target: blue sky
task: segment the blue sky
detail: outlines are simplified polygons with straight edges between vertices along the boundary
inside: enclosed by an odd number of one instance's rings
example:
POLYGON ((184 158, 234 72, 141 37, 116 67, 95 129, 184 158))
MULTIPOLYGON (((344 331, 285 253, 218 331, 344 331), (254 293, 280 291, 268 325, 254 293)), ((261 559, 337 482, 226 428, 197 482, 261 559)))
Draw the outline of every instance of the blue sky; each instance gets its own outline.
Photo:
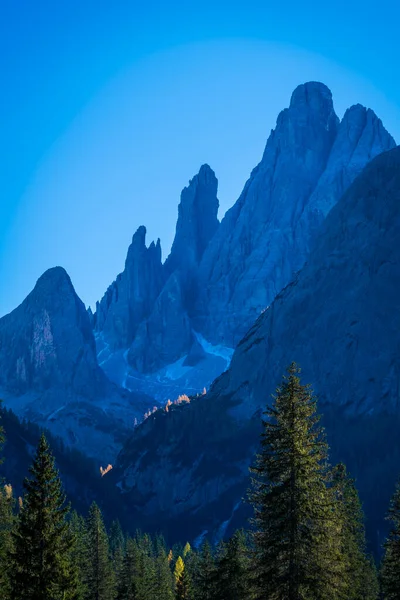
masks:
POLYGON ((180 191, 204 161, 211 163, 220 181, 221 214, 235 201, 252 167, 257 163, 278 111, 287 105, 293 87, 308 78, 320 78, 332 88, 338 113, 357 100, 374 108, 396 139, 400 141, 400 52, 397 40, 400 11, 395 0, 377 2, 247 2, 122 2, 2 0, 0 7, 1 127, 0 279, 0 315, 14 308, 30 290, 43 270, 58 263, 66 267, 83 301, 93 304, 122 267, 131 235, 142 222, 148 227, 148 240, 160 236, 165 255, 171 243, 180 191))

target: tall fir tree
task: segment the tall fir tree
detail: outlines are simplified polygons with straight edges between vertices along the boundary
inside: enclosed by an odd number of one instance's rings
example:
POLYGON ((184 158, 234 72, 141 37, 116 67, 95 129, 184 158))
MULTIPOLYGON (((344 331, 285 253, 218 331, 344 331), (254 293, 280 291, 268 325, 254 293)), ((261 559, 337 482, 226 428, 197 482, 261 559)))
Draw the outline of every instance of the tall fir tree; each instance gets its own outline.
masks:
POLYGON ((13 533, 15 525, 15 518, 13 510, 15 502, 13 497, 11 485, 6 484, 3 488, 0 488, 0 600, 9 600, 11 593, 11 567, 10 556, 13 550, 13 533))
POLYGON ((216 569, 215 562, 211 546, 208 540, 205 540, 202 545, 196 561, 192 576, 194 585, 194 594, 195 600, 214 600, 215 596, 215 583, 216 569))
POLYGON ((76 582, 70 560, 70 552, 73 541, 67 521, 68 509, 65 504, 65 498, 59 476, 54 464, 54 459, 50 451, 46 438, 43 434, 40 439, 33 464, 30 470, 31 478, 24 481, 25 492, 13 538, 14 547, 11 553, 12 567, 12 592, 11 596, 13 600, 64 600, 76 598, 76 582))
POLYGON ((332 488, 337 504, 337 515, 340 525, 341 549, 344 567, 342 574, 342 582, 346 600, 376 600, 379 593, 379 586, 375 567, 372 558, 366 555, 366 542, 364 520, 364 515, 354 480, 348 476, 345 465, 339 464, 332 469, 332 488))
POLYGON ((387 518, 391 522, 392 527, 384 546, 385 550, 381 568, 381 582, 383 594, 385 600, 400 600, 400 481, 397 486, 391 502, 387 518))
POLYGON ((215 600, 249 600, 253 597, 252 590, 252 583, 250 577, 250 565, 249 552, 245 533, 242 531, 237 531, 224 545, 217 559, 215 600))
POLYGON ((341 572, 343 567, 339 551, 333 498, 328 489, 329 471, 327 462, 328 448, 323 430, 319 423, 316 400, 309 385, 301 385, 299 367, 292 363, 277 390, 273 406, 266 409, 261 438, 261 450, 252 469, 252 488, 248 496, 254 508, 253 526, 255 598, 277 600, 319 600, 340 598, 342 589, 341 572))
POLYGON ((89 510, 86 526, 86 554, 84 579, 86 587, 86 600, 113 600, 116 596, 116 584, 112 567, 110 553, 108 536, 104 524, 102 514, 97 504, 93 502, 89 510))
MULTIPOLYGON (((10 570, 11 566, 9 558, 13 548, 13 538, 12 534, 15 524, 15 519, 13 511, 14 506, 14 502, 12 490, 12 486, 8 484, 3 485, 4 481, 0 481, 0 600, 9 600, 11 592, 11 574, 10 570)), ((5 434, 2 426, 0 423, 0 451, 5 441, 5 434)), ((4 459, 0 456, 0 465, 4 459)))
POLYGON ((69 523, 70 530, 73 537, 73 543, 70 552, 70 559, 72 567, 74 571, 77 582, 77 600, 84 600, 86 597, 87 590, 85 582, 85 575, 87 571, 87 562, 89 558, 86 549, 86 526, 85 519, 75 511, 72 511, 69 523))
POLYGON ((149 598, 155 598, 157 586, 156 575, 156 568, 153 543, 150 536, 146 534, 137 534, 136 539, 138 550, 138 561, 136 581, 136 600, 146 600, 149 598))
POLYGON ((156 573, 155 581, 154 600, 173 600, 174 596, 174 580, 172 572, 170 568, 170 564, 164 538, 161 536, 157 536, 155 542, 155 554, 154 558, 155 564, 155 575, 156 573))
POLYGON ((123 534, 122 529, 118 520, 115 520, 111 523, 109 536, 110 548, 112 563, 113 568, 116 581, 119 581, 121 576, 123 565, 123 561, 125 549, 125 539, 123 534))
POLYGON ((127 537, 124 557, 120 577, 117 583, 118 596, 118 600, 137 600, 138 595, 137 592, 137 585, 139 562, 139 550, 135 539, 127 537))

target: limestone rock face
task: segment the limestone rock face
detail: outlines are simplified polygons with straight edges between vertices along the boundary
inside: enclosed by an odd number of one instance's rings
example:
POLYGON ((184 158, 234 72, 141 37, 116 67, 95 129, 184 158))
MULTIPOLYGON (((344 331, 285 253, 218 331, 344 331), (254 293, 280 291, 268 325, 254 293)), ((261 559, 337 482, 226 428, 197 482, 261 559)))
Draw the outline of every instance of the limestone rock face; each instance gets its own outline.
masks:
POLYGON ((178 207, 178 217, 175 236, 171 251, 165 263, 165 270, 169 274, 178 269, 185 272, 192 268, 197 267, 210 240, 218 229, 219 222, 217 216, 219 204, 217 197, 218 182, 214 172, 206 163, 200 168, 199 172, 182 191, 180 203, 178 207))
POLYGON ((110 288, 97 308, 95 319, 99 351, 106 349, 109 355, 116 349, 129 349, 129 364, 141 373, 150 373, 169 364, 163 361, 181 358, 189 353, 195 336, 199 333, 209 346, 234 348, 257 318, 303 266, 327 215, 364 167, 377 155, 394 147, 395 143, 373 111, 357 105, 347 110, 341 123, 335 113, 330 90, 323 83, 309 82, 298 87, 293 93, 289 107, 281 112, 267 142, 262 159, 249 178, 240 197, 219 224, 218 219, 217 179, 209 165, 203 165, 181 194, 175 238, 169 257, 162 266, 159 245, 146 248, 144 238, 145 228, 138 229, 129 252, 125 269, 110 288))
POLYGON ((320 398, 336 406, 348 407, 349 411, 360 413, 372 411, 397 412, 399 407, 400 371, 400 348, 399 344, 400 308, 399 288, 400 274, 400 147, 377 157, 363 172, 329 214, 307 263, 296 279, 279 294, 269 309, 265 311, 237 347, 225 385, 228 395, 239 395, 246 404, 246 411, 259 406, 261 395, 273 388, 286 366, 293 360, 301 364, 305 379, 313 382, 320 398), (250 383, 246 391, 242 384, 245 380, 250 383))
POLYGON ((0 319, 0 384, 17 393, 22 393, 30 389, 43 391, 52 386, 69 387, 78 393, 87 393, 94 396, 105 382, 105 377, 97 364, 95 345, 89 317, 84 305, 76 294, 69 277, 64 269, 57 267, 45 272, 38 281, 34 289, 17 309, 0 319))
POLYGON ((259 441, 261 411, 269 401, 288 365, 295 360, 302 368, 302 380, 312 384, 319 399, 335 461, 344 460, 356 477, 366 509, 368 520, 378 548, 383 515, 394 484, 400 448, 398 429, 400 422, 400 292, 400 146, 375 158, 363 171, 329 213, 317 237, 306 264, 293 281, 280 292, 269 308, 262 314, 238 345, 228 370, 216 380, 206 395, 167 413, 160 411, 140 427, 119 455, 116 473, 129 501, 151 520, 160 518, 176 527, 183 523, 194 537, 207 529, 209 536, 217 530, 221 522, 232 523, 248 484, 248 469, 259 441), (140 462, 146 452, 146 463, 140 462))
POLYGON ((141 225, 134 235, 128 251, 124 270, 110 286, 101 301, 96 304, 95 331, 102 334, 112 349, 121 348, 127 348, 134 339, 138 326, 150 314, 154 303, 162 287, 164 279, 162 269, 160 239, 155 245, 153 241, 147 249, 145 241, 146 228, 141 225))
POLYGON ((153 372, 167 364, 173 363, 186 353, 193 343, 193 336, 190 321, 187 315, 184 304, 180 278, 178 273, 174 272, 169 278, 156 301, 151 316, 140 325, 134 341, 129 350, 128 357, 129 364, 136 370, 142 372, 153 372))
POLYGON ((263 309, 264 310, 304 264, 314 237, 325 216, 365 165, 376 155, 393 147, 395 143, 373 112, 360 106, 350 108, 340 124, 335 114, 330 91, 323 84, 311 82, 300 86, 293 93, 290 106, 279 115, 276 128, 270 135, 262 160, 251 175, 238 201, 222 220, 220 228, 208 246, 200 266, 199 282, 200 298, 197 304, 196 327, 211 341, 235 346, 263 309))
POLYGON ((69 277, 63 268, 57 267, 45 272, 22 304, 9 314, 0 319, 0 395, 9 407, 20 416, 33 421, 62 437, 67 444, 73 445, 93 456, 101 455, 110 459, 115 456, 127 432, 127 423, 143 416, 144 411, 154 404, 152 400, 144 395, 139 397, 126 390, 122 390, 108 380, 97 361, 95 341, 88 312, 76 293, 69 277))

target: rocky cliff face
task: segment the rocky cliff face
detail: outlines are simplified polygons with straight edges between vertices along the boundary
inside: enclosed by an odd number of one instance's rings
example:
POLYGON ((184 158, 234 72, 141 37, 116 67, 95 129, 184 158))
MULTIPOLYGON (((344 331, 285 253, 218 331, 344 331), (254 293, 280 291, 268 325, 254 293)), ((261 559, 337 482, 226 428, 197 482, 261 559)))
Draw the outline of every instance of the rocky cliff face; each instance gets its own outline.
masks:
POLYGON ((180 203, 178 207, 178 217, 175 236, 171 251, 165 263, 165 270, 168 275, 177 270, 183 272, 186 278, 189 274, 190 269, 197 268, 210 241, 218 229, 219 222, 217 217, 219 205, 217 194, 218 183, 214 171, 206 164, 200 168, 199 172, 182 191, 180 203))
POLYGON ((321 83, 311 82, 300 86, 294 91, 288 108, 282 111, 268 140, 261 162, 253 171, 240 197, 219 224, 218 219, 217 179, 209 166, 204 165, 181 194, 175 238, 170 254, 161 270, 160 257, 156 259, 156 267, 146 264, 147 251, 142 238, 140 253, 134 252, 135 260, 127 260, 125 271, 110 288, 96 310, 96 330, 102 339, 98 349, 130 348, 126 355, 130 365, 136 372, 152 373, 189 353, 197 334, 213 345, 234 348, 255 320, 304 264, 314 240, 326 216, 357 175, 372 158, 396 144, 373 112, 357 104, 347 110, 341 123, 335 113, 330 90, 321 83), (141 269, 151 275, 146 278, 135 275, 141 269))
POLYGON ((97 362, 95 342, 89 316, 84 305, 76 294, 69 277, 63 268, 57 267, 45 272, 38 281, 34 289, 20 306, 0 320, 0 390, 7 404, 18 414, 48 427, 68 442, 94 455, 101 449, 110 457, 114 456, 126 432, 126 416, 131 415, 132 425, 134 417, 141 417, 152 401, 144 396, 143 400, 126 391, 122 391, 109 382, 97 362))
POLYGON ((149 519, 159 515, 191 525, 193 537, 204 530, 215 531, 222 522, 230 520, 248 482, 247 469, 258 440, 260 411, 269 399, 289 363, 294 360, 302 366, 304 380, 312 383, 320 399, 321 410, 326 414, 329 438, 337 459, 346 460, 358 481, 372 528, 378 531, 377 514, 383 514, 396 475, 396 462, 400 454, 400 444, 393 441, 400 425, 400 320, 400 147, 374 159, 329 213, 305 266, 259 318, 237 347, 229 369, 216 381, 207 395, 173 411, 157 413, 137 431, 120 455, 116 473, 129 498, 149 519))
POLYGON ((17 309, 0 320, 0 384, 6 386, 9 390, 20 394, 32 389, 42 392, 52 386, 65 386, 76 392, 95 396, 104 384, 105 378, 97 364, 94 340, 89 318, 84 305, 76 295, 70 279, 64 269, 57 267, 45 272, 38 281, 34 289, 17 309))
POLYGON ((129 347, 133 340, 140 324, 150 314, 164 281, 161 259, 161 252, 160 239, 155 245, 153 241, 147 249, 145 241, 146 228, 141 225, 134 235, 128 251, 124 270, 110 286, 101 301, 97 303, 95 318, 95 331, 102 334, 107 343, 112 349, 129 347))
POLYGON ((210 243, 202 260, 199 277, 201 293, 195 325, 207 339, 234 347, 259 315, 304 264, 311 244, 325 216, 365 165, 376 155, 393 147, 395 143, 373 112, 360 106, 353 107, 347 111, 341 123, 335 115, 330 91, 321 83, 308 83, 297 88, 293 94, 289 107, 279 115, 276 128, 270 135, 262 160, 251 175, 239 199, 222 221, 219 230, 210 243))

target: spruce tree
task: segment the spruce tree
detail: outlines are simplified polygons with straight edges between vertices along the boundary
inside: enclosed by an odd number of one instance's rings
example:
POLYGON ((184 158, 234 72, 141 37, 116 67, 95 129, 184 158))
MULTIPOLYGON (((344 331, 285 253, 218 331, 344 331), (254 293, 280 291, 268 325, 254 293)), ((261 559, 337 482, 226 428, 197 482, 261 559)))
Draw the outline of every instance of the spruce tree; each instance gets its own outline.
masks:
POLYGON ((123 564, 124 553, 125 549, 125 540, 120 524, 118 520, 114 520, 111 524, 109 538, 112 563, 113 568, 116 581, 120 580, 123 564))
POLYGON ((209 541, 205 540, 201 547, 195 567, 193 575, 194 591, 195 600, 214 600, 215 596, 215 583, 216 567, 211 547, 209 541))
POLYGON ((173 600, 174 596, 174 580, 169 561, 164 539, 160 536, 157 536, 155 543, 155 581, 154 600, 173 600))
POLYGON ((138 562, 136 582, 137 590, 136 600, 145 600, 155 597, 157 587, 156 574, 156 568, 153 543, 149 535, 144 534, 142 535, 137 535, 136 540, 138 548, 138 562))
POLYGON ((125 554, 121 571, 120 578, 118 582, 118 600, 137 600, 138 596, 137 593, 138 589, 137 580, 139 575, 138 571, 139 565, 139 550, 136 541, 129 537, 126 542, 125 554))
POLYGON ((378 597, 379 589, 376 573, 372 559, 366 555, 366 544, 364 520, 364 516, 354 480, 348 476, 345 465, 339 464, 332 470, 332 488, 337 504, 337 509, 336 513, 339 520, 341 551, 343 558, 342 584, 346 600, 374 600, 378 597))
POLYGON ((397 486, 391 502, 387 518, 391 522, 392 527, 384 546, 385 550, 381 570, 381 579, 382 589, 385 600, 400 600, 400 481, 397 486))
POLYGON ((33 464, 30 469, 31 479, 26 479, 24 483, 25 492, 13 538, 14 547, 11 553, 12 565, 12 599, 17 600, 45 600, 72 599, 76 597, 75 579, 73 575, 69 558, 73 541, 66 518, 68 513, 60 479, 54 464, 54 460, 44 434, 40 439, 33 464))
POLYGON ((293 362, 277 391, 273 406, 266 409, 261 438, 261 450, 252 469, 252 487, 249 497, 254 509, 253 527, 255 599, 271 598, 275 600, 332 599, 340 597, 341 583, 341 559, 338 548, 333 499, 328 490, 328 471, 327 459, 328 449, 323 430, 320 425, 315 398, 309 386, 301 384, 299 376, 300 370, 293 362))
POLYGON ((252 588, 249 574, 250 568, 249 551, 247 545, 245 532, 241 531, 237 531, 228 542, 224 544, 223 548, 220 552, 217 560, 216 583, 215 600, 250 600, 252 597, 252 588))
POLYGON ((69 525, 72 537, 73 537, 73 544, 70 551, 70 560, 77 582, 77 600, 85 600, 87 590, 85 582, 85 575, 87 571, 87 562, 89 558, 86 549, 86 526, 85 519, 75 511, 73 511, 70 518, 69 525))
POLYGON ((111 561, 108 536, 104 524, 101 512, 97 504, 93 502, 89 510, 86 527, 86 546, 85 575, 84 579, 86 586, 86 596, 87 600, 113 600, 116 595, 115 580, 111 561))
POLYGON ((0 489, 0 600, 9 600, 11 593, 11 569, 10 556, 13 550, 13 534, 15 523, 15 519, 13 511, 14 505, 14 499, 12 493, 12 489, 11 485, 6 485, 0 489))

